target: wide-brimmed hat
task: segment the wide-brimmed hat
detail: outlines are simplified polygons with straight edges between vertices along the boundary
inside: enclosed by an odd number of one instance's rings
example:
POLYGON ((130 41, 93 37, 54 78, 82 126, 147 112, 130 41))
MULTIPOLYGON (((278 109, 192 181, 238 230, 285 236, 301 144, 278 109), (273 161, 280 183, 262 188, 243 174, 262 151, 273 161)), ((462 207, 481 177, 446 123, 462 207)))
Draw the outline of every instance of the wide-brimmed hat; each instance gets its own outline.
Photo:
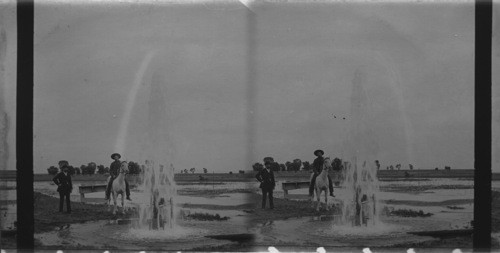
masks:
POLYGON ((58 165, 69 165, 69 162, 65 160, 60 160, 58 163, 58 165))
POLYGON ((118 156, 118 159, 122 158, 120 157, 122 156, 118 153, 113 153, 111 156, 111 157, 113 160, 115 156, 118 156))
POLYGON ((318 153, 321 153, 321 155, 324 155, 324 151, 322 150, 316 150, 315 152, 314 150, 314 155, 316 155, 317 157, 318 153))

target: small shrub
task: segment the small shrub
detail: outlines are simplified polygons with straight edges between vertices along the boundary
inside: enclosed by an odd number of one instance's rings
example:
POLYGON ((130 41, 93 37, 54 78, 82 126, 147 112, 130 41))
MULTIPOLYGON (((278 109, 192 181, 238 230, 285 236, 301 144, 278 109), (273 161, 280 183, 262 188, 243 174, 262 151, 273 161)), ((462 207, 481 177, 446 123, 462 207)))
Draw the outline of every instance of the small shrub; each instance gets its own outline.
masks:
POLYGON ((429 217, 433 215, 432 213, 424 213, 422 210, 418 211, 407 209, 400 209, 392 211, 391 210, 390 215, 391 215, 403 217, 429 217))
POLYGON ((56 175, 58 173, 59 169, 57 167, 53 166, 52 166, 46 170, 49 172, 47 173, 51 175, 56 175))
POLYGON ((222 217, 218 214, 212 215, 214 214, 204 213, 193 213, 195 214, 191 214, 187 215, 187 217, 192 219, 204 221, 224 221, 229 219, 229 217, 225 216, 226 217, 222 217))
POLYGON ((448 209, 457 210, 462 209, 466 209, 464 207, 452 206, 447 206, 448 209))

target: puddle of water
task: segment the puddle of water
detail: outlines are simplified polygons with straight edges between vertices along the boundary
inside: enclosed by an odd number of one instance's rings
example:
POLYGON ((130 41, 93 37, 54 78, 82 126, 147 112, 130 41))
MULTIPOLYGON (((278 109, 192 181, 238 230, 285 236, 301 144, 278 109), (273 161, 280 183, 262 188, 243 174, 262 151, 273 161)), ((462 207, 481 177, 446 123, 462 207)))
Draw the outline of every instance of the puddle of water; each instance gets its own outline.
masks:
POLYGON ((226 193, 228 194, 217 195, 216 197, 190 196, 179 196, 178 204, 179 203, 202 204, 211 205, 232 206, 236 205, 240 205, 249 203, 248 200, 248 193, 226 193))
POLYGON ((171 250, 187 250, 199 247, 203 247, 218 246, 232 243, 228 241, 205 238, 206 235, 241 233, 247 229, 231 224, 227 224, 212 222, 182 222, 173 230, 161 230, 153 231, 133 228, 131 225, 118 225, 103 221, 80 224, 72 224, 69 228, 57 231, 35 234, 35 238, 41 241, 44 246, 55 246, 64 247, 65 244, 72 248, 77 245, 84 248, 118 248, 124 250, 154 249, 171 250))
MULTIPOLYGON (((181 204, 195 204, 214 205, 229 206, 247 204, 248 194, 244 193, 229 193, 215 196, 186 196, 182 195, 180 196, 176 196, 176 203, 181 204)), ((141 192, 137 192, 133 199, 133 203, 138 204, 147 204, 149 199, 144 197, 141 192)))
POLYGON ((4 189, 0 190, 0 200, 4 200, 2 201, 9 200, 16 200, 17 198, 17 193, 16 189, 4 189))
POLYGON ((245 182, 222 182, 219 184, 193 184, 181 185, 177 185, 177 190, 182 189, 182 190, 186 189, 207 190, 227 190, 244 189, 248 189, 249 185, 249 183, 245 182))
POLYGON ((391 192, 381 192, 380 197, 384 200, 394 199, 397 200, 426 201, 432 201, 436 202, 443 201, 450 199, 473 199, 474 195, 474 189, 434 189, 432 190, 410 194, 409 193, 391 192))
MULTIPOLYGON (((406 234, 410 231, 437 230, 452 229, 448 220, 443 220, 443 215, 431 218, 412 218, 390 217, 383 217, 382 223, 374 227, 355 227, 335 225, 333 221, 321 221, 309 218, 290 219, 265 223, 256 228, 257 240, 257 244, 264 244, 269 243, 306 246, 312 245, 344 247, 364 245, 373 247, 382 246, 387 246, 406 243, 416 243, 436 239, 431 237, 417 236, 406 234)), ((447 218, 453 219, 464 220, 463 217, 456 216, 447 218)))
POLYGON ((381 182, 381 186, 433 186, 452 185, 456 185, 473 186, 475 181, 471 180, 462 180, 446 178, 431 178, 431 179, 423 181, 383 181, 381 182))
POLYGON ((323 234, 333 236, 348 236, 367 237, 382 236, 395 233, 398 234, 402 233, 404 231, 408 231, 411 229, 409 226, 405 226, 399 225, 381 223, 376 226, 368 227, 354 227, 343 225, 332 225, 331 229, 326 229, 320 230, 323 234))
POLYGON ((131 228, 127 231, 122 234, 122 238, 126 239, 127 238, 133 240, 174 240, 184 239, 188 237, 200 237, 209 233, 205 230, 196 228, 188 228, 177 226, 172 229, 161 230, 155 231, 144 229, 131 228))
MULTIPOLYGON (((401 192, 387 192, 381 191, 379 194, 379 200, 397 200, 420 201, 432 201, 437 202, 452 199, 474 199, 474 189, 433 189, 428 191, 407 193, 401 192)), ((380 182, 380 186, 383 187, 389 186, 394 187, 419 186, 431 186, 456 185, 473 186, 473 181, 450 179, 432 179, 428 181, 395 181, 398 183, 392 182, 380 182)), ((345 189, 337 188, 333 190, 338 199, 342 199, 346 194, 350 194, 345 189)), ((279 181, 275 190, 274 195, 277 198, 283 198, 284 194, 282 189, 280 186, 283 181, 279 181)), ((308 195, 308 189, 303 188, 289 191, 290 194, 295 194, 308 195)), ((335 198, 328 197, 328 201, 335 201, 335 198)), ((498 183, 498 187, 500 187, 500 180, 498 183)))

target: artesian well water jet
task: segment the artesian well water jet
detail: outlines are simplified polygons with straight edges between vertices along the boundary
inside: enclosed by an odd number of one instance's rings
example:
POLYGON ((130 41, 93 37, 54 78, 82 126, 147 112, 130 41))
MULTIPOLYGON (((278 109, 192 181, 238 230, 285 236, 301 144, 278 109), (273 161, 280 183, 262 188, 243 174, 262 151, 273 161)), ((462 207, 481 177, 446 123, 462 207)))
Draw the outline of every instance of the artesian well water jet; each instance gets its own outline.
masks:
POLYGON ((379 206, 378 202, 379 184, 376 175, 376 168, 375 164, 369 164, 365 161, 360 161, 357 157, 353 157, 350 162, 344 162, 344 178, 343 187, 348 194, 343 195, 342 204, 342 213, 341 222, 343 225, 356 226, 371 226, 379 223, 379 206))
POLYGON ((359 69, 355 72, 352 84, 350 125, 348 137, 344 148, 346 149, 343 165, 343 181, 342 185, 347 193, 339 196, 342 202, 342 215, 340 225, 355 226, 372 226, 380 223, 379 214, 380 204, 378 204, 379 184, 376 173, 377 171, 376 156, 378 152, 378 146, 374 134, 371 130, 370 125, 370 116, 368 102, 368 98, 363 86, 365 82, 365 73, 359 69))
POLYGON ((173 230, 175 226, 176 212, 176 185, 174 181, 174 168, 171 163, 172 155, 167 118, 167 105, 164 90, 164 78, 160 70, 153 73, 151 80, 148 116, 148 137, 145 152, 146 164, 144 168, 141 187, 143 192, 143 199, 139 207, 139 227, 143 229, 156 230, 160 229, 169 230, 173 230))
POLYGON ((174 180, 173 166, 172 165, 168 168, 153 161, 147 161, 143 177, 143 183, 142 185, 144 197, 149 199, 140 205, 139 212, 139 224, 140 228, 147 228, 151 230, 164 229, 173 229, 175 225, 175 202, 176 188, 174 180))

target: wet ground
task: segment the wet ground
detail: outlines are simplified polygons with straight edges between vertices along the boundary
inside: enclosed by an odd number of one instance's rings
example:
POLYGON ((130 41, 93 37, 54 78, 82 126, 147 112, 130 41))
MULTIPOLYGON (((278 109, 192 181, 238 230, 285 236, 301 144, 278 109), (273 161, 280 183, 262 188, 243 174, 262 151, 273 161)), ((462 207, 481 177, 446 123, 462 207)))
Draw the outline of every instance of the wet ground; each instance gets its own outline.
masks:
MULTIPOLYGON (((69 215, 57 213, 58 198, 41 198, 43 204, 37 206, 35 212, 35 235, 37 248, 58 249, 63 248, 89 249, 98 248, 141 249, 224 250, 234 250, 251 249, 249 243, 243 244, 230 240, 217 240, 206 236, 218 234, 256 234, 253 244, 256 248, 275 245, 303 247, 307 246, 358 247, 362 245, 373 247, 450 247, 459 244, 463 249, 472 245, 472 238, 468 236, 442 239, 425 236, 411 235, 405 232, 414 231, 458 229, 470 228, 470 222, 473 217, 473 182, 469 180, 441 180, 382 182, 380 198, 383 205, 394 210, 402 209, 420 210, 434 214, 429 217, 409 218, 385 215, 381 217, 382 224, 374 228, 353 228, 337 226, 331 215, 336 214, 335 198, 329 198, 329 203, 333 205, 330 211, 322 210, 316 213, 310 201, 285 200, 278 184, 274 210, 260 209, 260 197, 257 185, 238 182, 214 185, 184 184, 179 187, 177 210, 185 215, 191 213, 207 213, 230 217, 229 221, 200 221, 179 218, 176 233, 139 230, 130 225, 118 225, 116 219, 135 219, 133 211, 129 211, 126 215, 111 215, 105 206, 98 204, 80 204, 78 190, 72 192, 73 213, 69 215)), ((15 182, 3 185, 1 209, 2 213, 2 229, 13 228, 15 219, 15 182)), ((497 246, 500 239, 500 215, 495 208, 500 202, 500 192, 493 200, 493 237, 497 246)), ((49 182, 36 182, 34 190, 52 196, 57 197, 56 187, 49 182)), ((131 209, 144 199, 140 194, 138 188, 132 191, 133 202, 126 201, 126 206, 131 209)), ((90 198, 103 198, 104 192, 89 194, 90 198)), ((500 190, 500 182, 493 181, 493 190, 500 190)), ((308 193, 305 188, 290 193, 308 193)), ((336 196, 344 194, 341 189, 336 189, 336 196)), ((8 244, 2 239, 2 247, 16 244, 8 244)))
MULTIPOLYGON (((328 202, 331 207, 330 211, 321 210, 319 213, 314 210, 315 204, 309 200, 284 200, 282 190, 277 187, 275 195, 277 198, 274 210, 259 210, 260 200, 258 195, 253 198, 256 206, 252 219, 255 224, 256 242, 257 247, 268 245, 306 246, 354 247, 366 246, 373 247, 405 247, 415 245, 433 247, 452 247, 457 245, 457 240, 453 240, 408 234, 407 232, 445 230, 470 229, 473 216, 473 181, 440 179, 442 180, 411 181, 381 182, 378 196, 381 204, 385 207, 386 212, 380 216, 380 220, 375 226, 361 227, 340 226, 340 200, 350 193, 342 189, 335 189, 336 198, 328 197, 328 202), (400 217, 390 214, 389 210, 405 209, 434 214, 429 217, 400 217)), ((462 248, 468 248, 472 246, 472 237, 466 236, 458 240, 462 248)), ((309 189, 298 189, 288 193, 306 195, 309 189)), ((258 190, 254 185, 253 189, 258 194, 258 190)))
POLYGON ((314 246, 355 247, 361 246, 380 247, 388 247, 399 245, 418 243, 440 239, 424 236, 416 236, 406 233, 409 232, 435 230, 441 230, 455 226, 460 227, 462 222, 469 218, 467 214, 457 215, 453 217, 446 214, 439 214, 429 218, 416 218, 384 217, 379 225, 371 227, 355 227, 335 225, 335 222, 331 220, 322 220, 321 217, 314 217, 292 218, 284 220, 277 220, 264 222, 258 225, 255 231, 257 235, 256 245, 281 245, 314 246))
MULTIPOLYGON (((150 199, 142 193, 140 188, 131 191, 132 201, 125 201, 126 215, 118 214, 110 219, 98 219, 84 223, 70 224, 56 229, 35 234, 35 238, 39 243, 38 248, 58 248, 62 247, 82 249, 111 248, 127 249, 172 250, 222 249, 238 249, 245 246, 240 242, 236 242, 230 239, 225 240, 213 239, 206 236, 221 235, 235 235, 248 234, 249 230, 248 214, 242 211, 241 206, 246 204, 245 183, 232 182, 216 185, 184 184, 178 187, 178 196, 174 197, 177 217, 175 228, 155 231, 151 231, 147 229, 139 229, 136 223, 138 215, 134 213, 138 205, 147 203, 150 199), (186 217, 195 213, 218 215, 230 218, 224 221, 200 221, 186 217), (124 219, 132 222, 132 224, 124 224, 116 222, 116 220, 124 219)), ((52 185, 48 181, 35 185, 35 189, 55 197, 57 195, 50 189, 52 185)), ((104 192, 88 194, 85 198, 103 198, 104 192)), ((72 200, 79 200, 79 195, 74 193, 71 196, 72 200)), ((107 206, 93 205, 98 208, 107 210, 107 206)))
POLYGON ((37 234, 36 239, 42 243, 38 248, 55 249, 66 248, 89 249, 100 249, 105 248, 109 249, 146 250, 191 250, 206 247, 221 247, 236 243, 226 240, 218 240, 205 237, 216 234, 240 234, 244 229, 235 225, 228 226, 219 222, 194 221, 178 222, 177 227, 171 230, 170 229, 154 231, 143 229, 134 228, 128 225, 120 225, 113 222, 105 221, 97 221, 78 224, 72 224, 59 230, 37 234))

